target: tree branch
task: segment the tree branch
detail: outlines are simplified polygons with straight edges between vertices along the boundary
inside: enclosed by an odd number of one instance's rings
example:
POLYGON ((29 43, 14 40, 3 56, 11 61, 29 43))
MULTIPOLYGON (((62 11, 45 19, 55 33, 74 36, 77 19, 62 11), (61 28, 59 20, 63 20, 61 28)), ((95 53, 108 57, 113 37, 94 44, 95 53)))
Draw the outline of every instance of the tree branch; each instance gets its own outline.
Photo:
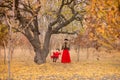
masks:
POLYGON ((0 7, 5 7, 12 10, 12 5, 13 7, 12 2, 13 1, 8 1, 4 0, 6 1, 1 1, 0 3, 0 7), (5 5, 5 3, 6 3, 6 4, 5 5))
POLYGON ((30 5, 27 5, 21 2, 20 4, 23 5, 24 8, 18 8, 24 11, 26 11, 33 15, 33 11, 30 5))
POLYGON ((59 30, 60 29, 66 26, 70 23, 75 20, 75 18, 78 13, 75 14, 68 20, 60 24, 55 28, 52 30, 52 33, 57 33, 59 30))
POLYGON ((72 4, 71 3, 75 0, 63 0, 63 4, 66 5, 72 4))
POLYGON ((7 15, 8 14, 5 14, 6 20, 9 27, 11 26, 12 28, 12 26, 7 15))
POLYGON ((64 31, 59 31, 54 34, 68 34, 73 35, 78 33, 76 31, 72 32, 64 31))

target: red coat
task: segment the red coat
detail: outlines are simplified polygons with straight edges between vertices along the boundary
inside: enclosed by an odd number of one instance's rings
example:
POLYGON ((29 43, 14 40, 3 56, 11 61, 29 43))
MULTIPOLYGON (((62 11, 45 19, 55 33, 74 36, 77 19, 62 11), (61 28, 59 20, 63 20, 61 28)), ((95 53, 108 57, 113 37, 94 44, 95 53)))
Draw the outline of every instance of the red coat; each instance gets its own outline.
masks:
POLYGON ((53 56, 52 54, 51 58, 59 58, 60 52, 53 52, 53 56))

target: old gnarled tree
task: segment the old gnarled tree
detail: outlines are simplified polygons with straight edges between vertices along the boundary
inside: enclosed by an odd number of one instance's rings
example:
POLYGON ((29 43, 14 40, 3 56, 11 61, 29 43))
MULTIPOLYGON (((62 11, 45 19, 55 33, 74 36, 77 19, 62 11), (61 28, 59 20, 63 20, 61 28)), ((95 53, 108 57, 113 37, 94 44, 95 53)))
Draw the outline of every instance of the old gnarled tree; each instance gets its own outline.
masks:
MULTIPOLYGON (((33 47, 35 54, 34 60, 37 64, 41 64, 46 62, 46 58, 48 55, 49 51, 49 47, 50 39, 52 35, 52 34, 65 33, 69 33, 67 32, 62 32, 60 29, 67 26, 67 25, 76 20, 78 21, 82 21, 83 15, 84 14, 79 14, 85 11, 83 9, 77 10, 75 9, 76 5, 78 5, 82 3, 87 4, 87 0, 80 1, 78 0, 60 0, 61 5, 60 3, 59 9, 57 9, 56 14, 57 18, 53 20, 55 21, 50 22, 46 31, 45 37, 44 40, 43 47, 41 47, 41 43, 39 39, 39 35, 41 35, 39 29, 39 24, 38 20, 40 13, 39 13, 42 7, 41 6, 41 2, 38 0, 31 2, 28 0, 20 1, 22 0, 15 0, 15 11, 14 9, 15 17, 15 21, 20 24, 17 24, 20 26, 16 27, 12 27, 15 29, 25 35, 33 47), (71 12, 71 16, 68 18, 64 17, 67 15, 62 14, 64 7, 68 7, 69 8, 71 12)), ((11 18, 11 16, 9 12, 12 10, 12 1, 10 0, 4 0, 6 1, 1 1, 0 6, 0 8, 4 8, 3 13, 1 12, 2 16, 7 15, 10 20, 11 18)))

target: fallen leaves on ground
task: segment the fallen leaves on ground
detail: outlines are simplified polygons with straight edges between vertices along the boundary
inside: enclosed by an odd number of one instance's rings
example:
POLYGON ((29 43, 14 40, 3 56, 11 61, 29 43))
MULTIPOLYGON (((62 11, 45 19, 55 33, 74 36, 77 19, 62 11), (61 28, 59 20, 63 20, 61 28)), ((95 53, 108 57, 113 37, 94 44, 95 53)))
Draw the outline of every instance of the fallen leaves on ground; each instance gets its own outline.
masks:
MULTIPOLYGON (((53 63, 52 61, 44 64, 38 65, 36 64, 32 61, 28 61, 28 62, 12 60, 11 65, 11 78, 14 80, 112 80, 113 77, 115 80, 119 80, 120 78, 120 63, 118 62, 96 61, 86 61, 78 62, 74 62, 67 64, 59 63, 61 62, 53 63)), ((1 63, 0 66, 0 79, 4 80, 6 79, 8 75, 7 69, 7 64, 5 65, 1 63)))

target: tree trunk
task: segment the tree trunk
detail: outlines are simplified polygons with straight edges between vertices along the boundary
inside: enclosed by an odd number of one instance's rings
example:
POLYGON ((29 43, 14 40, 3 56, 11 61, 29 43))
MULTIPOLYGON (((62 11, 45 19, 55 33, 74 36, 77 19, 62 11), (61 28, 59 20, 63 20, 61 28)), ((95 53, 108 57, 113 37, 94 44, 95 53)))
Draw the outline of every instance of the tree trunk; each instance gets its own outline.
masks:
POLYGON ((31 43, 33 47, 35 53, 34 62, 38 64, 46 63, 45 62, 43 59, 43 55, 41 49, 41 44, 39 38, 40 37, 36 37, 35 39, 31 41, 31 43))
POLYGON ((40 48, 36 48, 34 47, 35 54, 34 61, 35 63, 40 64, 45 63, 45 61, 44 61, 41 53, 41 49, 40 48))
POLYGON ((87 60, 89 58, 89 54, 88 50, 89 48, 88 47, 86 48, 87 54, 87 60))
POLYGON ((6 64, 6 46, 4 41, 3 41, 4 53, 4 64, 6 64))
POLYGON ((78 45, 77 50, 77 60, 79 63, 80 58, 79 60, 80 54, 80 45, 78 45))
POLYGON ((46 33, 44 43, 42 51, 43 55, 43 59, 46 63, 46 59, 49 53, 49 47, 51 35, 51 31, 49 29, 46 33))
POLYGON ((37 31, 33 32, 31 32, 31 31, 26 29, 25 32, 25 34, 24 34, 27 38, 31 44, 33 48, 35 53, 34 62, 38 64, 41 64, 46 62, 46 57, 48 56, 49 50, 49 46, 50 40, 52 33, 52 29, 50 28, 49 27, 46 33, 44 42, 43 47, 41 47, 41 43, 39 39, 39 35, 37 31))
MULTIPOLYGON (((46 62, 46 57, 48 56, 49 50, 49 46, 51 35, 51 31, 48 30, 46 33, 44 43, 42 50, 40 46, 40 45, 37 40, 37 42, 32 42, 33 47, 35 52, 34 62, 38 63, 36 64, 41 64, 46 62), (33 43, 34 43, 34 44, 33 45, 33 43)), ((36 40, 36 39, 35 38, 35 40, 36 40)))
POLYGON ((42 56, 41 48, 41 44, 39 38, 39 34, 36 32, 33 33, 34 37, 32 36, 29 30, 26 30, 26 34, 24 34, 27 38, 31 44, 33 48, 35 53, 34 62, 38 64, 40 64, 44 63, 42 56))
POLYGON ((12 62, 14 51, 15 47, 12 46, 11 48, 11 52, 10 57, 11 55, 11 60, 12 62))

